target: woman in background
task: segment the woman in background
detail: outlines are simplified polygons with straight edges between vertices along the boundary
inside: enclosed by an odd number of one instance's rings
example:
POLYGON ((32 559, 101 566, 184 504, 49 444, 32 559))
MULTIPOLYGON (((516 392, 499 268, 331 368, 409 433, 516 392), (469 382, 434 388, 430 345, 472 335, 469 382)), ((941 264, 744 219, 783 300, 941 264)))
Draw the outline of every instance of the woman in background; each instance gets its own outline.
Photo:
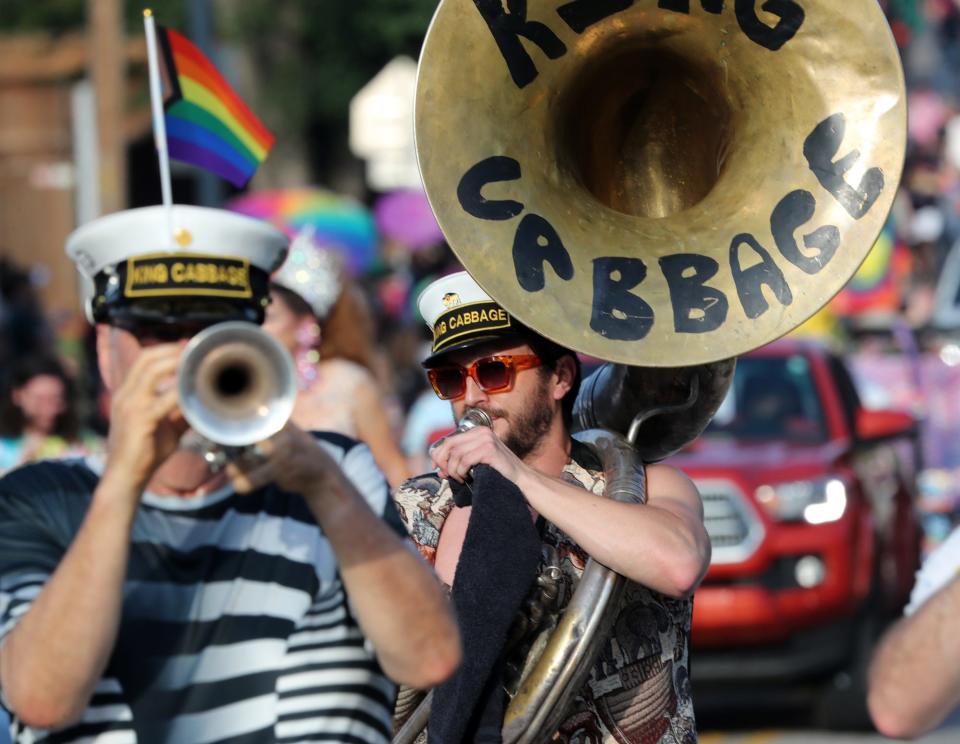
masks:
POLYGON ((57 359, 47 356, 28 356, 15 362, 6 383, 0 405, 0 473, 37 460, 81 455, 96 447, 90 436, 82 436, 75 407, 76 397, 73 381, 57 359))
POLYGON ((288 348, 296 361, 300 386, 292 418, 300 428, 338 432, 366 443, 391 486, 396 487, 411 475, 405 456, 399 448, 391 425, 388 404, 376 381, 373 319, 360 290, 347 280, 337 268, 333 255, 314 246, 307 235, 293 240, 288 257, 273 279, 269 304, 263 328, 288 348))

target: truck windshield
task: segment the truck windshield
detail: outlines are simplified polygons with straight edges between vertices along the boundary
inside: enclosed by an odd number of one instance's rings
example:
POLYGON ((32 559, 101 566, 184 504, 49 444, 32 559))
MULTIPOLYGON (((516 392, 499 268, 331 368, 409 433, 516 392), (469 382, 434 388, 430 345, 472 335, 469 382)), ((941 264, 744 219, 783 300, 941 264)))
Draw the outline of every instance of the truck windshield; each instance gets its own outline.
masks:
POLYGON ((724 401, 704 434, 746 440, 767 440, 814 444, 828 441, 822 407, 807 359, 800 355, 785 357, 744 357, 739 360, 731 387, 724 401))

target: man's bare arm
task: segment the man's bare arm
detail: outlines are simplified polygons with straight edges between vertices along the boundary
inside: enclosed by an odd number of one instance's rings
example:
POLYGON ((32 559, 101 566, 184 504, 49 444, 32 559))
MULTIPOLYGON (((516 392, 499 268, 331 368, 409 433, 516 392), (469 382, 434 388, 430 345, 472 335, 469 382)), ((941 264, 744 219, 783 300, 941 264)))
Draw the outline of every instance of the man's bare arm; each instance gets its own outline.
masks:
POLYGON ((703 522, 702 502, 693 483, 679 471, 669 466, 655 465, 647 467, 647 504, 622 503, 590 492, 542 473, 523 462, 501 442, 489 427, 476 428, 446 439, 430 452, 442 475, 462 480, 477 463, 488 464, 518 486, 531 507, 565 532, 593 558, 642 585, 674 598, 686 597, 695 589, 710 564, 710 544, 703 522))
POLYGON ((960 635, 956 631, 956 622, 960 614, 960 575, 927 600, 912 616, 902 618, 887 632, 876 649, 868 674, 868 706, 875 725, 883 735, 893 738, 914 738, 938 726, 954 708, 960 705, 960 635))
POLYGON ((517 483, 532 507, 569 535, 593 558, 642 585, 675 598, 688 597, 700 582, 709 564, 710 544, 703 523, 702 505, 696 489, 686 476, 670 466, 647 466, 647 503, 642 505, 619 502, 542 475, 532 470, 522 471, 517 483))
POLYGON ((384 671, 394 680, 421 689, 432 687, 445 680, 456 668, 460 660, 459 633, 448 601, 434 572, 411 546, 400 539, 369 507, 358 495, 350 494, 353 486, 344 479, 341 492, 334 497, 327 493, 323 499, 307 499, 336 553, 341 575, 362 629, 375 648, 384 671))

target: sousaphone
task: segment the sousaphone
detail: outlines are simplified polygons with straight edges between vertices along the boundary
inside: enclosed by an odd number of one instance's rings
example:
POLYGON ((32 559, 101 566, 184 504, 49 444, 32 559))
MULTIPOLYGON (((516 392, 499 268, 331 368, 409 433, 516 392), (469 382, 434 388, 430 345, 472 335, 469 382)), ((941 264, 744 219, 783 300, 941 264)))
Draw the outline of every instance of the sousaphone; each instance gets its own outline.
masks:
MULTIPOLYGON (((427 195, 446 238, 467 271, 516 318, 557 343, 618 365, 586 388, 593 404, 578 403, 580 422, 624 433, 645 462, 662 456, 683 442, 644 449, 644 430, 659 409, 692 409, 651 429, 659 435, 683 421, 685 438, 696 437, 714 412, 732 372, 734 357, 776 339, 808 319, 845 285, 870 250, 890 210, 901 173, 906 141, 906 98, 900 59, 886 19, 875 0, 441 0, 422 48, 416 96, 416 138, 419 163, 427 195), (609 396, 628 393, 630 377, 663 382, 669 401, 633 394, 640 409, 615 423, 596 407, 622 419, 625 408, 609 396)), ((528 733, 545 706, 563 703, 552 688, 560 677, 532 670, 506 715, 505 742, 549 736, 551 721, 528 733), (536 678, 546 688, 527 693, 536 678)), ((537 664, 550 670, 569 644, 559 642, 537 664)), ((586 617, 583 626, 598 627, 597 617, 586 617)))

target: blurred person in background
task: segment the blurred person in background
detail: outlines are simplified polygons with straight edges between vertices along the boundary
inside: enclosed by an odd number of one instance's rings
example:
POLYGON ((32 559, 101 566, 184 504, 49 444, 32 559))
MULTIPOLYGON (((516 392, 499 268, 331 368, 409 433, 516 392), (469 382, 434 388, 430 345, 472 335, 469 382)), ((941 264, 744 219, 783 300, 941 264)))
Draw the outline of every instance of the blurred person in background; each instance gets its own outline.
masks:
POLYGON ((956 634, 956 619, 960 613, 960 529, 956 529, 923 563, 903 617, 889 629, 875 649, 868 675, 868 708, 878 731, 888 737, 900 739, 913 739, 937 727, 960 703, 960 634, 956 634))
POLYGON ((287 260, 272 279, 271 300, 263 327, 286 346, 296 360, 300 387, 291 419, 303 429, 337 432, 362 441, 369 446, 376 462, 393 488, 412 474, 406 458, 398 445, 391 420, 391 408, 377 381, 373 320, 360 292, 339 270, 331 253, 316 247, 306 235, 293 241, 287 260))
POLYGON ((415 473, 425 473, 433 468, 429 453, 430 446, 453 431, 456 423, 453 419, 449 404, 438 397, 432 388, 428 388, 415 400, 408 412, 401 442, 403 448, 415 473))
POLYGON ((20 358, 13 364, 0 401, 0 473, 21 465, 39 460, 78 455, 98 449, 97 441, 91 434, 82 432, 76 408, 75 383, 58 360, 50 356, 30 356, 20 358))
POLYGON ((5 258, 0 258, 0 359, 9 360, 21 355, 48 352, 52 346, 53 334, 43 312, 29 273, 5 258))

